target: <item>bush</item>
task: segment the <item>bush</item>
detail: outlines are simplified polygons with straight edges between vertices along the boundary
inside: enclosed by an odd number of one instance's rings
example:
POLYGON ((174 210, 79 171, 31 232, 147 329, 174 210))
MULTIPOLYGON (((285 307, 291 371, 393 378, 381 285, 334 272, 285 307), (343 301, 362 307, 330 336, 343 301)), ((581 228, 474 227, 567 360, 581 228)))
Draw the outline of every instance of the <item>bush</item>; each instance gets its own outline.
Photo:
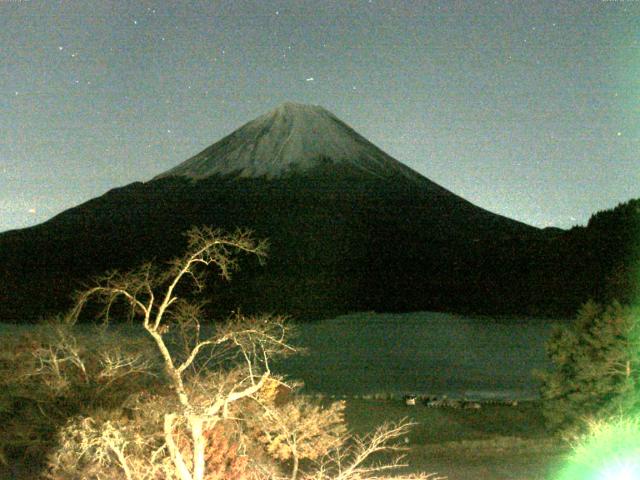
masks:
POLYGON ((87 329, 79 336, 71 326, 59 318, 43 324, 34 326, 32 330, 17 337, 4 334, 0 340, 3 347, 0 351, 0 422, 4 426, 0 438, 0 449, 6 461, 21 462, 36 466, 43 464, 49 451, 55 447, 57 432, 74 416, 90 416, 120 408, 132 394, 141 390, 166 388, 157 376, 159 364, 151 342, 145 338, 129 338, 127 342, 122 342, 120 336, 97 327, 87 329))

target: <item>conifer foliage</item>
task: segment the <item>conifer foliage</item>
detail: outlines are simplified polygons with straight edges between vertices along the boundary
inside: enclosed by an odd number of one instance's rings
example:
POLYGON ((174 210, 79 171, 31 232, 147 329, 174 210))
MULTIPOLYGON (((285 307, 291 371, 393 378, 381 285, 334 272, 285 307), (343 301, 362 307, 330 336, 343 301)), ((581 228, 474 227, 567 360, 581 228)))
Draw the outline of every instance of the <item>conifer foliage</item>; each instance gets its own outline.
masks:
POLYGON ((640 309, 623 306, 615 302, 606 308, 589 300, 582 308, 574 321, 569 325, 556 327, 547 345, 547 355, 555 367, 553 371, 538 374, 542 381, 541 394, 546 420, 551 429, 577 432, 584 424, 586 419, 600 419, 637 412, 640 405, 640 309))

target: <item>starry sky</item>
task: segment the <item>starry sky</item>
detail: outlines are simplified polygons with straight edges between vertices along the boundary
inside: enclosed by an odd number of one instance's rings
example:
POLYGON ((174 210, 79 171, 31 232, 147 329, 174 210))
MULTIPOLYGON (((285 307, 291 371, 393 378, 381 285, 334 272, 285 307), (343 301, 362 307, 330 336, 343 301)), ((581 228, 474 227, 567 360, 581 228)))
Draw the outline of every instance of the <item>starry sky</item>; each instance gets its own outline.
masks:
POLYGON ((591 214, 640 195, 640 0, 406 1, 362 0, 226 1, 0 0, 0 231, 37 224, 66 209, 130 182, 147 180, 187 159, 248 121, 287 100, 324 106, 389 154, 448 189, 482 207, 532 225, 563 227, 585 224, 591 214))

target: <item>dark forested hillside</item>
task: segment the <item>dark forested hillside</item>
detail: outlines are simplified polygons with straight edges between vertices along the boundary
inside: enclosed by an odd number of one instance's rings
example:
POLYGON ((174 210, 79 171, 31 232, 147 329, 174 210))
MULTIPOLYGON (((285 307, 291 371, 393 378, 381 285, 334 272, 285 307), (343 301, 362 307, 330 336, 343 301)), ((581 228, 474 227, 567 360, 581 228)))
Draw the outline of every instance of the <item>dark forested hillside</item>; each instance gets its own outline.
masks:
POLYGON ((529 293, 519 279, 530 267, 521 254, 530 237, 542 235, 538 230, 486 212, 457 197, 417 186, 399 178, 392 182, 375 178, 357 181, 348 173, 338 176, 317 176, 309 183, 303 175, 271 180, 212 177, 198 181, 175 177, 129 185, 70 210, 37 227, 0 234, 0 247, 2 318, 11 319, 31 318, 67 307, 70 292, 90 276, 112 268, 125 269, 147 260, 163 261, 178 254, 184 246, 183 232, 193 225, 212 225, 221 229, 251 228, 256 237, 269 239, 271 247, 267 266, 245 265, 230 285, 219 285, 213 290, 223 308, 257 309, 313 317, 358 310, 401 311, 436 309, 498 311, 518 309, 529 293))
POLYGON ((340 183, 334 178, 304 186, 304 177, 277 180, 208 178, 197 182, 182 178, 167 178, 117 189, 62 214, 39 226, 0 234, 0 313, 4 320, 24 321, 69 307, 69 295, 91 276, 112 269, 127 269, 144 261, 165 261, 185 248, 182 233, 192 225, 210 224, 223 229, 251 228, 256 237, 268 238, 271 244, 268 265, 246 264, 229 285, 216 284, 211 291, 221 314, 238 307, 248 310, 265 310, 312 318, 359 310, 393 311, 446 310, 491 313, 550 314, 571 315, 586 299, 630 301, 638 296, 640 201, 635 200, 594 215, 587 226, 564 231, 540 231, 494 216, 460 200, 455 209, 432 194, 400 183, 395 189, 376 179, 355 188, 347 175, 340 183))
MULTIPOLYGON (((582 301, 586 298, 592 298, 597 301, 607 303, 615 299, 623 303, 632 303, 640 298, 640 199, 633 199, 612 209, 599 212, 593 215, 585 227, 575 227, 561 236, 552 244, 559 262, 554 278, 558 288, 564 287, 578 300, 582 301)), ((550 251, 548 257, 554 254, 550 251)))

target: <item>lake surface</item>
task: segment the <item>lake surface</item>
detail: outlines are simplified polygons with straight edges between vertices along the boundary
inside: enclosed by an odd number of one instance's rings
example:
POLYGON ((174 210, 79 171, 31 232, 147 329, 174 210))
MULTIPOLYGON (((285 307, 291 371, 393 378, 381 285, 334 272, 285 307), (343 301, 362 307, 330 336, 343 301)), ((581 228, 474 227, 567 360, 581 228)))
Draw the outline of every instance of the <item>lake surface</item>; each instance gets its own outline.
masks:
POLYGON ((532 370, 549 368, 544 346, 552 330, 553 321, 540 319, 469 317, 443 313, 422 312, 406 314, 355 314, 298 326, 300 335, 291 342, 308 350, 306 355, 292 357, 278 363, 274 369, 293 378, 303 380, 307 391, 333 395, 418 394, 448 395, 452 397, 529 399, 538 397, 538 383, 532 376, 532 370))
MULTIPOLYGON (((290 342, 294 345, 306 349, 306 354, 293 356, 273 364, 273 370, 290 378, 304 381, 306 392, 348 396, 421 394, 430 395, 449 395, 449 397, 530 399, 538 397, 538 383, 532 376, 532 370, 550 368, 545 356, 544 346, 551 332, 554 321, 531 318, 500 318, 463 316, 445 313, 420 312, 404 314, 390 314, 362 313, 297 325, 299 335, 290 342)), ((28 331, 33 326, 0 324, 0 333, 28 331)), ((120 326, 125 335, 144 334, 138 327, 120 326)))

